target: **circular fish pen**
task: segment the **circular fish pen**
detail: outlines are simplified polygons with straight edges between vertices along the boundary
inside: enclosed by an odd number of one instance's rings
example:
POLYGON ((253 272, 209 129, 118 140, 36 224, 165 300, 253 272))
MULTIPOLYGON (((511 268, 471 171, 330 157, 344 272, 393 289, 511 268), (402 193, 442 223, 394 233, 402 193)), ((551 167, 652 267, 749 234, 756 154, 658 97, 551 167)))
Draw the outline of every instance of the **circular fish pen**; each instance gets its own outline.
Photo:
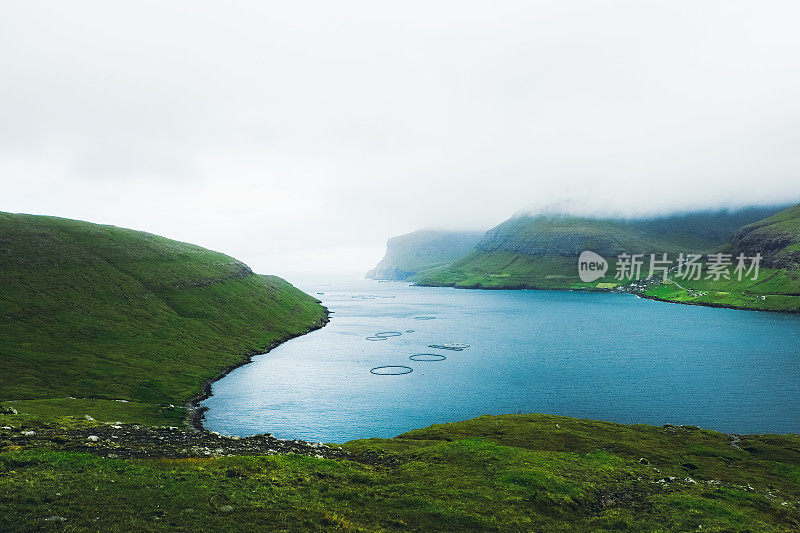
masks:
POLYGON ((431 348, 444 349, 454 351, 461 351, 469 347, 471 345, 464 343, 448 343, 444 344, 431 344, 427 346, 431 348))
POLYGON ((400 332, 392 331, 383 332, 375 333, 373 336, 365 337, 366 340, 375 341, 385 340, 391 337, 400 336, 403 334, 400 332))
POLYGON ((370 369, 370 373, 377 375, 402 375, 407 374, 413 372, 413 369, 410 367, 402 365, 383 365, 385 366, 380 366, 370 369))
POLYGON ((427 353, 422 353, 418 354, 414 354, 409 357, 410 360, 417 361, 425 361, 427 362, 442 361, 446 359, 446 356, 441 354, 427 353))

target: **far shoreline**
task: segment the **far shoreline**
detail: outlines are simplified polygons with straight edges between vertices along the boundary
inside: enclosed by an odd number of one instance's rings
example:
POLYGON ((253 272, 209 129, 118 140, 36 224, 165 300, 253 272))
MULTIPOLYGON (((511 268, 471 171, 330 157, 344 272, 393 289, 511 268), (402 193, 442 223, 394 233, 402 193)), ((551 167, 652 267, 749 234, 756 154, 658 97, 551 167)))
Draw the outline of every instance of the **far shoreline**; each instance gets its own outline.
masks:
POLYGON ((421 284, 404 280, 376 280, 377 282, 398 281, 405 282, 417 287, 444 288, 493 291, 519 291, 523 290, 538 291, 576 292, 593 293, 620 294, 630 294, 645 299, 666 303, 694 306, 746 311, 752 311, 793 315, 800 314, 800 310, 787 310, 765 309, 708 302, 670 300, 638 292, 628 291, 617 291, 601 288, 544 288, 525 285, 518 285, 503 287, 486 287, 479 284, 470 286, 450 284, 421 284))

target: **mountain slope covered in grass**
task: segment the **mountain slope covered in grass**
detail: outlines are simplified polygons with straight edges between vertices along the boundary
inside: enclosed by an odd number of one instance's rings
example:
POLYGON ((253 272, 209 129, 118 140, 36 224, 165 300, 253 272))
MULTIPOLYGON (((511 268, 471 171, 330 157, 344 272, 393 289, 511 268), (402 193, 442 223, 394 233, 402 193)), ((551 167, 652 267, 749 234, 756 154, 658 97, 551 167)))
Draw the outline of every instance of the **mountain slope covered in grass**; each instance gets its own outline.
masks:
POLYGON ((426 270, 452 262, 470 251, 483 236, 483 232, 466 232, 422 230, 388 239, 385 257, 372 269, 365 276, 372 279, 389 280, 402 280, 426 270))
POLYGON ((729 279, 672 279, 648 288, 644 294, 652 298, 682 303, 766 310, 800 312, 800 205, 795 205, 767 218, 747 225, 737 231, 725 245, 719 247, 718 252, 731 255, 735 259, 740 253, 750 258, 759 254, 763 257, 757 277, 753 279, 755 272, 740 279, 732 274, 729 279))
POLYGON ((800 438, 796 435, 729 435, 688 426, 624 425, 548 415, 489 416, 415 430, 393 439, 365 439, 330 447, 264 437, 230 440, 213 433, 115 423, 120 420, 161 425, 178 421, 158 405, 182 402, 199 391, 201 383, 256 351, 322 323, 327 314, 317 301, 278 278, 254 275, 244 264, 222 254, 140 232, 55 218, 0 214, 0 398, 23 413, 0 408, 0 531, 35 531, 47 528, 78 531, 379 530, 404 531, 644 531, 667 530, 740 531, 792 531, 800 527, 800 438))
POLYGON ((764 265, 771 268, 785 268, 796 269, 800 268, 800 203, 769 217, 741 228, 732 238, 726 248, 729 253, 736 253, 740 252, 750 255, 761 254, 764 258, 764 265))
MULTIPOLYGON (((552 289, 607 288, 620 284, 614 278, 616 264, 615 257, 622 253, 662 254, 695 253, 714 249, 725 243, 741 226, 754 222, 779 211, 780 207, 755 207, 732 211, 707 211, 641 219, 606 219, 552 215, 530 216, 516 216, 488 231, 472 252, 450 264, 423 273, 413 278, 420 285, 484 288, 529 288, 552 289), (594 251, 609 260, 609 269, 606 276, 590 283, 584 283, 578 278, 577 258, 584 249, 594 251)), ((644 270, 642 278, 649 273, 644 270)))
POLYGON ((200 392, 202 383, 218 376, 223 369, 242 363, 248 356, 323 323, 327 312, 318 302, 278 277, 255 275, 247 265, 218 252, 143 232, 52 217, 0 213, 0 400, 33 400, 13 404, 22 411, 70 412, 75 401, 68 397, 102 399, 91 406, 81 405, 80 412, 102 414, 110 410, 123 419, 126 412, 134 413, 133 418, 179 418, 180 409, 168 414, 156 406, 164 404, 181 405, 200 392), (129 400, 130 405, 106 400, 129 400))

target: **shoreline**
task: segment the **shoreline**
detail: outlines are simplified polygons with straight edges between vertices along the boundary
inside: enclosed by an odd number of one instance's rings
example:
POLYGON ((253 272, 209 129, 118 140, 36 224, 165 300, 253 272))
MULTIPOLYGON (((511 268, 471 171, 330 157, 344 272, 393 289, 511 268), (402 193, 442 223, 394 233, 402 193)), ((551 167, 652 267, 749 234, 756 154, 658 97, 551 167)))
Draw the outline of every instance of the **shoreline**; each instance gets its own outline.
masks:
POLYGON ((725 304, 699 302, 670 300, 661 298, 656 296, 633 293, 640 298, 667 303, 692 306, 716 308, 725 309, 745 311, 752 311, 787 314, 799 314, 800 311, 796 310, 784 310, 762 309, 751 307, 727 305, 725 304))
POLYGON ((419 284, 412 282, 412 286, 435 288, 448 288, 474 290, 497 291, 517 291, 521 290, 542 291, 555 291, 574 292, 597 293, 620 294, 630 294, 645 299, 667 303, 704 307, 717 308, 735 310, 787 314, 800 314, 800 310, 783 310, 759 308, 721 304, 710 302, 697 302, 670 300, 638 292, 620 291, 616 291, 600 288, 582 288, 578 289, 566 288, 543 288, 524 285, 518 285, 506 287, 484 287, 480 285, 464 286, 458 286, 454 284, 442 284, 438 285, 428 284, 419 284))
POLYGON ((199 403, 212 396, 212 387, 213 383, 220 380, 234 370, 251 362, 253 357, 268 353, 281 344, 325 327, 330 321, 331 312, 328 308, 323 306, 324 316, 305 331, 300 333, 288 335, 274 341, 262 349, 256 349, 244 354, 244 359, 232 365, 222 368, 215 377, 205 380, 200 386, 200 392, 186 401, 186 416, 183 423, 190 429, 203 432, 209 431, 203 425, 205 413, 209 409, 199 403))
MULTIPOLYGON (((201 385, 201 392, 191 398, 186 404, 187 411, 184 422, 188 429, 203 432, 211 432, 204 427, 205 413, 209 409, 199 404, 212 396, 212 385, 234 370, 251 362, 254 356, 268 353, 278 346, 289 341, 325 327, 330 321, 332 312, 324 306, 324 316, 304 332, 286 336, 271 343, 264 349, 254 350, 248 353, 242 361, 224 368, 213 378, 205 380, 201 385)), ((615 294, 623 294, 635 296, 643 299, 667 303, 746 311, 758 311, 776 313, 798 314, 798 311, 782 311, 731 306, 722 304, 673 301, 632 291, 616 291, 599 288, 536 288, 527 286, 513 287, 493 287, 442 285, 420 285, 412 282, 410 286, 429 288, 445 288, 494 291, 517 291, 521 290, 615 294)), ((408 280, 371 280, 378 282, 400 282, 408 284, 408 280)))

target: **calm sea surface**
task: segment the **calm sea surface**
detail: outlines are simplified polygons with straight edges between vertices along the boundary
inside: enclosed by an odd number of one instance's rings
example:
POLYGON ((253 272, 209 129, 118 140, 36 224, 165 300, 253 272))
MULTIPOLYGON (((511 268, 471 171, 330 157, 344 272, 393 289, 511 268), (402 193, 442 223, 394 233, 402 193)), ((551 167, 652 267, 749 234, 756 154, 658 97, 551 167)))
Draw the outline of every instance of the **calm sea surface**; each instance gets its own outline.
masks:
POLYGON ((389 437, 430 424, 469 419, 484 414, 521 413, 547 413, 628 423, 691 424, 728 433, 800 433, 800 316, 697 307, 655 302, 628 295, 545 291, 488 291, 414 287, 402 282, 352 281, 297 283, 301 288, 321 299, 333 313, 331 322, 324 328, 288 342, 233 372, 213 385, 213 396, 207 400, 206 428, 224 433, 243 436, 267 432, 279 437, 334 442, 370 437, 389 437), (374 375, 369 370, 382 365, 405 365, 414 371, 403 375, 374 375), (469 343, 469 348, 459 351, 430 348, 428 344, 469 343), (447 356, 443 361, 412 361, 410 355, 432 353, 447 356), (402 332, 385 340, 366 340, 381 332, 402 332))

